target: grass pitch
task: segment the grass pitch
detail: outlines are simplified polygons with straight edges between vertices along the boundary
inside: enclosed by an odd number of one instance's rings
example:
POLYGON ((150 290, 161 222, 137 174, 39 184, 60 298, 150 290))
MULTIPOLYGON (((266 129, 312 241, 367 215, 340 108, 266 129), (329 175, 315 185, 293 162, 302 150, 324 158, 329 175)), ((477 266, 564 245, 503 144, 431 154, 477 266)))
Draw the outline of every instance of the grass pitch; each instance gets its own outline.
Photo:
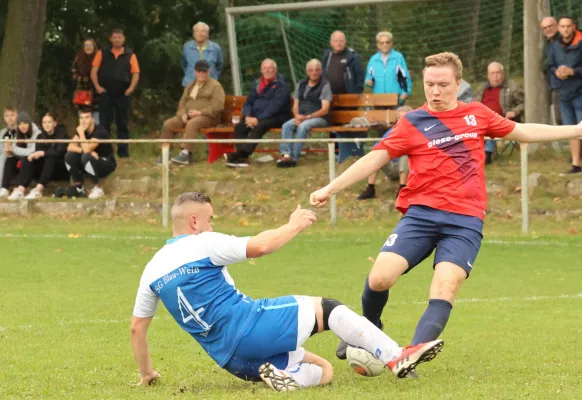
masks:
MULTIPOLYGON (((0 229, 0 272, 2 287, 0 298, 0 398, 66 399, 260 399, 267 398, 336 399, 581 399, 582 395, 582 362, 578 343, 581 335, 580 310, 582 306, 582 245, 578 237, 518 238, 496 233, 487 235, 471 277, 461 291, 444 335, 445 348, 436 360, 419 368, 420 380, 396 380, 389 372, 377 378, 361 378, 333 355, 338 340, 329 332, 310 339, 305 347, 329 359, 335 367, 335 382, 327 387, 309 389, 287 395, 271 392, 265 385, 242 382, 216 366, 200 347, 177 326, 162 306, 152 324, 149 337, 154 366, 163 376, 157 385, 145 388, 132 386, 139 380, 129 341, 129 321, 141 271, 157 249, 164 245, 168 232, 143 222, 124 223, 117 220, 67 222, 39 218, 31 220, 4 220, 0 229)), ((319 295, 338 299, 360 312, 360 292, 372 261, 396 222, 394 218, 380 226, 345 225, 333 228, 320 224, 275 255, 231 266, 230 271, 239 289, 254 298, 290 294, 319 295)), ((407 344, 426 305, 431 274, 431 262, 426 262, 404 277, 392 291, 383 318, 386 332, 401 344, 407 344)), ((232 227, 219 220, 215 231, 255 234, 261 227, 232 227)))

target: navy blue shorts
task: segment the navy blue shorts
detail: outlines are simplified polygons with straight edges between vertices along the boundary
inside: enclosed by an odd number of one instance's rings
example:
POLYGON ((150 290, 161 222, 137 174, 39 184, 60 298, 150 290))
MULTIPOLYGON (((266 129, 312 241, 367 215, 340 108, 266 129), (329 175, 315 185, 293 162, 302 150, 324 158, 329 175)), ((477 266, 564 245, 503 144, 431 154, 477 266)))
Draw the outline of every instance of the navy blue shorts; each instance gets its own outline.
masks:
POLYGON ((438 210, 425 206, 411 206, 401 220, 382 248, 380 252, 393 252, 403 257, 408 261, 409 267, 405 272, 405 274, 432 254, 436 248, 433 266, 441 262, 451 262, 463 268, 469 276, 481 245, 483 221, 476 217, 438 210))

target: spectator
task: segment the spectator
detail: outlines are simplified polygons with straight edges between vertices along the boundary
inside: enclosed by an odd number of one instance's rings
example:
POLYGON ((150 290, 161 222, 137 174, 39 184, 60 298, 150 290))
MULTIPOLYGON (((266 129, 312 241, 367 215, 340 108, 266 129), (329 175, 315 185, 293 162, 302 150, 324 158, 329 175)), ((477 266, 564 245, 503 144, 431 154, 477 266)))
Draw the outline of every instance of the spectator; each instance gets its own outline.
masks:
MULTIPOLYGON (((125 35, 121 29, 112 29, 110 40, 112 47, 98 51, 93 61, 91 74, 91 78, 97 92, 100 96, 99 101, 99 113, 102 126, 110 133, 114 112, 115 114, 118 139, 129 139, 128 123, 130 104, 130 97, 137 85, 140 71, 136 55, 125 44, 125 35)), ((129 144, 118 144, 117 151, 119 157, 129 157, 129 144)))
MULTIPOLYGON (((29 154, 26 158, 22 159, 20 173, 18 179, 18 186, 8 199, 10 200, 31 199, 37 199, 41 198, 45 187, 49 181, 63 180, 67 180, 69 177, 64 161, 67 145, 66 143, 37 143, 35 151, 29 154), (30 191, 28 195, 24 197, 25 190, 33 179, 37 179, 37 186, 30 191)), ((58 125, 54 117, 49 112, 42 118, 42 130, 37 139, 68 139, 68 135, 64 126, 58 125)))
MULTIPOLYGON (((162 128, 161 138, 165 139, 169 139, 173 138, 174 133, 181 129, 185 129, 184 136, 187 139, 195 139, 199 134, 201 128, 214 126, 219 123, 221 111, 224 109, 225 95, 224 91, 220 83, 215 79, 210 77, 210 64, 205 60, 198 60, 194 66, 195 74, 195 80, 189 83, 185 88, 179 103, 176 116, 165 121, 162 128)), ((187 165, 192 161, 193 143, 184 144, 182 151, 177 156, 172 158, 171 161, 180 164, 187 165)), ((161 164, 161 158, 157 161, 161 164)))
POLYGON ((75 89, 73 103, 78 110, 90 107, 93 113, 94 119, 99 124, 99 115, 98 110, 99 104, 98 99, 98 95, 91 79, 91 71, 93 62, 97 52, 97 47, 96 42, 92 39, 88 39, 84 41, 83 47, 76 56, 73 62, 72 71, 73 80, 75 83, 75 89))
MULTIPOLYGON (((477 90, 475 96, 475 100, 484 104, 505 118, 521 122, 524 110, 524 90, 514 81, 505 79, 504 68, 502 64, 498 62, 492 62, 488 65, 487 72, 488 81, 477 90)), ((486 164, 492 164, 492 156, 497 144, 492 140, 487 140, 485 144, 486 160, 486 164)))
MULTIPOLYGON (((333 97, 329 83, 321 77, 322 73, 322 65, 320 61, 316 59, 312 59, 307 63, 306 68, 307 78, 299 82, 294 95, 293 118, 283 124, 282 131, 282 139, 292 139, 296 131, 295 139, 301 139, 307 137, 311 129, 321 127, 329 126, 329 117, 330 105, 333 97)), ((295 167, 300 156, 303 143, 281 143, 280 147, 281 157, 277 162, 277 167, 282 168, 295 167)))
POLYGON ((324 67, 323 76, 329 83, 333 94, 349 94, 353 93, 358 94, 362 94, 365 77, 365 73, 360 55, 354 50, 346 47, 347 42, 344 33, 340 31, 336 31, 331 35, 330 42, 331 49, 325 50, 322 61, 324 67))
POLYGON ((389 32, 379 32, 376 37, 377 45, 379 51, 370 58, 366 70, 365 84, 373 89, 373 94, 398 94, 399 98, 399 103, 403 104, 412 91, 412 83, 408 69, 403 55, 392 48, 393 44, 393 35, 389 32))
POLYGON ((473 91, 471 86, 468 82, 463 79, 461 79, 461 81, 457 95, 457 100, 465 103, 469 103, 474 100, 473 99, 473 91))
MULTIPOLYGON (((559 19, 558 27, 561 37, 551 43, 548 48, 548 62, 552 84, 552 88, 556 90, 559 98, 563 125, 575 125, 582 121, 582 32, 577 31, 572 17, 564 16, 559 19)), ((570 141, 572 160, 572 167, 567 173, 581 173, 582 169, 580 165, 581 140, 574 140, 570 141)))
POLYGON ((31 119, 28 113, 19 111, 17 119, 17 127, 15 133, 13 142, 5 144, 4 149, 6 157, 0 191, 0 197, 7 197, 12 200, 17 191, 16 187, 10 195, 8 190, 12 181, 18 175, 19 162, 27 158, 29 154, 33 153, 36 147, 34 143, 19 143, 15 140, 30 139, 37 139, 41 132, 36 125, 32 123, 31 119))
MULTIPOLYGON (((14 138, 16 134, 17 122, 17 109, 13 107, 8 106, 3 109, 3 116, 5 127, 0 130, 0 139, 10 139, 14 138)), ((2 181, 3 176, 6 157, 5 151, 4 144, 0 144, 0 186, 2 181)))
POLYGON ((554 114, 555 123, 562 126, 562 122, 560 110, 560 104, 556 90, 552 89, 548 60, 548 48, 551 43, 559 39, 560 35, 558 31, 557 22, 553 17, 545 17, 541 22, 541 27, 546 40, 543 43, 542 55, 540 65, 541 70, 547 86, 549 90, 549 96, 554 114))
MULTIPOLYGON (((234 130, 236 139, 261 139, 270 129, 279 128, 290 118, 290 91, 282 76, 277 73, 277 64, 271 59, 265 59, 261 65, 261 78, 254 81, 242 111, 242 121, 236 125, 234 130)), ((230 167, 248 167, 248 158, 254 151, 258 143, 244 143, 236 145, 236 151, 228 155, 226 165, 230 167)))
MULTIPOLYGON (((406 186, 406 181, 409 173, 408 160, 408 156, 403 156, 399 158, 392 160, 387 167, 389 169, 398 164, 399 178, 399 187, 396 194, 397 198, 401 189, 406 186)), ((358 196, 357 200, 365 200, 375 198, 375 186, 377 175, 376 172, 368 177, 368 185, 364 191, 358 196)), ((400 106, 397 110, 397 120, 399 120, 405 115, 414 109, 409 106, 400 106)), ((382 139, 386 138, 391 133, 392 127, 383 135, 382 139)))
POLYGON ((208 40, 209 34, 209 26, 203 22, 198 22, 193 27, 193 35, 194 39, 185 43, 183 48, 182 67, 184 74, 182 86, 186 87, 194 78, 194 67, 196 62, 203 59, 209 63, 210 67, 210 75, 215 81, 219 79, 224 67, 224 61, 221 47, 216 43, 208 40))
POLYGON ((91 177, 94 185, 88 197, 91 199, 97 199, 103 196, 104 192, 99 183, 99 179, 106 177, 112 173, 116 168, 116 162, 114 157, 113 146, 109 143, 99 143, 99 140, 106 140, 111 138, 110 134, 103 126, 96 124, 90 110, 81 110, 79 113, 79 125, 73 138, 73 142, 69 144, 65 156, 65 163, 71 179, 71 186, 67 189, 57 194, 57 197, 67 196, 68 198, 79 197, 87 197, 83 185, 83 176, 85 172, 91 177), (80 142, 86 140, 90 141, 84 143, 80 142))

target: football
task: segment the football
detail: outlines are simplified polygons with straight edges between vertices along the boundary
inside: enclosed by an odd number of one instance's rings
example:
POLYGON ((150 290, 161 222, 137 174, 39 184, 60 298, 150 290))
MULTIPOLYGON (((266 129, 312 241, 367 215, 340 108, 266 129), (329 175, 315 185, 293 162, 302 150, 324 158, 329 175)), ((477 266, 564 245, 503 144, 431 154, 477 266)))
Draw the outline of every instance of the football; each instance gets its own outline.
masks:
POLYGON ((383 373, 385 366, 383 362, 367 351, 363 349, 350 346, 348 346, 346 353, 348 363, 354 371, 360 375, 368 377, 374 377, 383 373))

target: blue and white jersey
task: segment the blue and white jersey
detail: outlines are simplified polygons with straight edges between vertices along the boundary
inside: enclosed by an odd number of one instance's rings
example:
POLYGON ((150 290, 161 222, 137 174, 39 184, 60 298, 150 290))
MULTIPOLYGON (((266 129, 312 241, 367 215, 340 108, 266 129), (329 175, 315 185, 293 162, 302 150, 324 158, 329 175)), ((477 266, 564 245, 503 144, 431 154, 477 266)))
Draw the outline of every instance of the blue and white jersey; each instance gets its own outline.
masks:
POLYGON ((169 240, 165 246, 159 250, 145 268, 140 282, 133 315, 137 317, 145 318, 154 316, 160 299, 178 324, 193 337, 216 362, 222 367, 229 361, 242 336, 253 327, 260 312, 261 304, 240 293, 235 287, 226 265, 246 260, 246 249, 249 237, 241 238, 213 232, 206 232, 196 235, 183 235, 169 240))

